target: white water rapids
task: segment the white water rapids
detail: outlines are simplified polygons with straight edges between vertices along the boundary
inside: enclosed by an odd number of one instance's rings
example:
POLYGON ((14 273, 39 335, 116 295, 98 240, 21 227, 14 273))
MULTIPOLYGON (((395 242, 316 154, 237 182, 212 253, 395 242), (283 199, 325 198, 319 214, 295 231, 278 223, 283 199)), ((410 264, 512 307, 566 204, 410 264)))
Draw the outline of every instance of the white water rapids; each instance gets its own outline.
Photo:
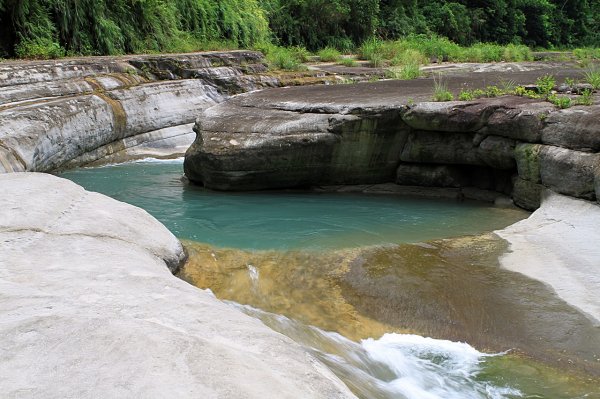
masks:
POLYGON ((245 305, 227 302, 231 305, 250 315, 259 319, 269 327, 289 337, 308 348, 355 392, 359 397, 367 399, 508 399, 524 397, 519 390, 506 386, 498 386, 479 377, 486 358, 502 355, 493 355, 482 353, 465 343, 434 339, 415 335, 389 333, 378 339, 369 338, 356 343, 336 333, 327 332, 312 326, 308 326, 283 316, 270 313, 245 305))

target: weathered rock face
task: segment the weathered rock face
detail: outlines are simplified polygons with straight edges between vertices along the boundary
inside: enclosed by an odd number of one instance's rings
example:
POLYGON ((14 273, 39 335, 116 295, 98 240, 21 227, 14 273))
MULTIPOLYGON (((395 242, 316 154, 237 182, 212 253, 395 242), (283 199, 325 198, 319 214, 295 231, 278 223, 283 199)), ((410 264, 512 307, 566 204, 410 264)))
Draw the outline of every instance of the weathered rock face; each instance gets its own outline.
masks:
POLYGON ((402 123, 397 112, 382 110, 357 116, 346 113, 297 113, 281 107, 266 107, 259 112, 245 103, 246 95, 241 95, 225 105, 209 108, 196 126, 197 139, 186 153, 200 155, 196 157, 187 157, 184 166, 187 176, 194 181, 201 181, 211 188, 226 190, 245 190, 312 185, 374 183, 393 180, 398 158, 407 134, 407 129, 402 123))
POLYGON ((266 90, 239 96, 201 113, 195 127, 197 138, 186 154, 185 173, 193 181, 214 189, 229 190, 245 190, 316 185, 365 184, 396 182, 403 185, 434 186, 464 188, 474 187, 511 195, 518 205, 528 209, 538 208, 542 187, 548 187, 560 193, 591 200, 598 198, 600 125, 593 122, 600 117, 600 107, 579 107, 559 112, 550 103, 510 96, 466 102, 433 103, 424 101, 408 107, 392 89, 370 92, 378 86, 364 84, 347 88, 331 87, 266 90))
POLYGON ((59 61, 3 63, 0 70, 0 172, 25 171, 48 171, 97 161, 108 155, 116 154, 112 159, 150 156, 181 156, 193 141, 193 134, 183 135, 180 129, 194 122, 197 113, 228 98, 230 94, 276 85, 274 80, 263 74, 266 69, 260 52, 236 51, 164 56, 104 57, 59 61), (153 144, 143 145, 160 141, 160 151, 155 151, 153 144), (136 150, 128 151, 130 145, 134 145, 136 150))
POLYGON ((107 397, 247 398, 349 398, 354 397, 332 373, 291 340, 269 329, 260 322, 219 301, 209 293, 198 289, 173 276, 167 267, 176 268, 185 256, 180 243, 167 229, 143 210, 85 190, 69 181, 45 174, 14 173, 0 175, 3 194, 0 198, 0 282, 2 289, 0 335, 0 391, 7 397, 35 397, 54 398, 103 396, 107 397))

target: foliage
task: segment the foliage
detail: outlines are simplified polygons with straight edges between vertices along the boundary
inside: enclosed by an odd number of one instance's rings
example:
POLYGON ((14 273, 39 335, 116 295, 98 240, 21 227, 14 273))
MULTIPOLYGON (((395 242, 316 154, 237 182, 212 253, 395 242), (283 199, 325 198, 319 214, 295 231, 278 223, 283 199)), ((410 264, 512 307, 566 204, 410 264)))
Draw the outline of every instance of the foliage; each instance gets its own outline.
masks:
POLYGON ((192 51, 205 48, 205 44, 226 43, 228 47, 248 47, 256 42, 265 40, 269 38, 268 21, 256 0, 221 0, 217 2, 209 0, 0 0, 0 50, 10 55, 41 57, 56 57, 65 52, 72 55, 118 54, 140 52, 192 51), (46 44, 50 49, 44 51, 46 44))
POLYGON ((289 71, 297 71, 307 69, 302 63, 303 53, 297 51, 297 48, 287 48, 270 45, 263 48, 268 63, 271 69, 275 69, 289 71))
POLYGON ((592 91, 588 89, 585 89, 579 99, 577 99, 576 104, 579 105, 589 106, 593 105, 593 102, 592 91))
POLYGON ((556 94, 552 94, 547 97, 547 101, 557 106, 558 108, 563 109, 570 108, 572 105, 572 101, 570 97, 564 96, 557 96, 556 94))
POLYGON ((65 50, 57 43, 47 38, 39 38, 37 39, 28 39, 20 42, 15 49, 15 53, 19 58, 36 59, 44 59, 59 58, 65 56, 65 50))
POLYGON ((434 87, 433 100, 439 102, 453 101, 454 97, 453 94, 448 90, 447 83, 443 79, 441 75, 438 75, 436 78, 434 75, 434 87))
POLYGON ((390 68, 386 71, 386 77, 393 79, 408 80, 419 78, 421 74, 420 66, 415 63, 408 63, 401 66, 397 66, 390 68))
POLYGON ((514 94, 518 96, 531 98, 534 99, 538 99, 542 97, 539 94, 532 90, 529 90, 522 86, 517 86, 515 89, 514 94))
POLYGON ((341 55, 341 54, 337 49, 330 47, 325 47, 325 48, 321 50, 317 53, 320 58, 321 62, 336 62, 340 59, 341 55))
POLYGON ((589 67, 584 73, 584 78, 587 83, 591 84, 594 89, 600 89, 600 68, 589 67))
POLYGON ((555 78, 551 75, 545 75, 541 77, 539 77, 536 81, 536 85, 538 89, 539 94, 543 96, 548 96, 554 88, 556 83, 555 78))
POLYGON ((358 63, 352 58, 348 57, 344 57, 339 60, 339 64, 340 64, 347 67, 354 67, 358 66, 358 63))
POLYGON ((406 65, 401 59, 405 50, 415 51, 428 60, 471 61, 522 61, 531 59, 531 47, 557 48, 580 47, 573 53, 583 62, 600 59, 600 0, 282 0, 0 0, 0 57, 19 55, 29 57, 57 57, 64 53, 68 55, 118 54, 140 52, 190 51, 211 48, 251 47, 257 43, 266 42, 288 47, 297 46, 314 51, 328 47, 344 52, 354 51, 359 45, 361 57, 377 64, 406 65))

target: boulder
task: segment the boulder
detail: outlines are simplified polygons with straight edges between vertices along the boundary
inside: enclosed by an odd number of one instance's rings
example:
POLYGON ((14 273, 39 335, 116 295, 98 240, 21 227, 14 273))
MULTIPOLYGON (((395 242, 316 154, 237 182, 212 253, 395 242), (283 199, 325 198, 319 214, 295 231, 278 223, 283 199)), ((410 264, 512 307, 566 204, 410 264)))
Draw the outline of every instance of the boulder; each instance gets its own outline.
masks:
POLYGON ((105 397, 262 399, 269 398, 354 398, 347 387, 302 347, 253 318, 218 300, 210 293, 192 286, 172 275, 168 267, 175 269, 184 258, 184 251, 177 239, 163 226, 143 210, 85 190, 69 181, 45 174, 13 173, 0 175, 4 195, 0 196, 0 283, 2 287, 0 342, 0 390, 6 397, 105 397))
POLYGON ((598 116, 600 113, 600 105, 585 107, 576 107, 557 111, 550 114, 545 121, 545 126, 542 132, 542 142, 545 144, 567 148, 579 151, 590 152, 596 152, 600 151, 600 126, 598 116))
POLYGON ((519 178, 515 179, 512 196, 514 203, 518 206, 524 209, 533 211, 539 208, 541 203, 541 196, 544 188, 541 184, 519 178))
POLYGON ((546 102, 542 102, 520 98, 518 100, 513 98, 503 106, 498 107, 489 117, 485 126, 479 132, 486 135, 493 135, 500 136, 522 141, 535 143, 540 141, 544 121, 549 113, 554 110, 554 106, 546 102))
POLYGON ((600 154, 592 154, 551 146, 543 146, 540 152, 540 160, 541 180, 543 185, 559 193, 590 200, 596 200, 595 185, 595 177, 600 166, 600 154))
MULTIPOLYGON (((184 166, 186 176, 192 181, 203 184, 209 188, 224 190, 243 190, 341 184, 380 183, 393 180, 399 156, 408 132, 397 112, 389 112, 384 108, 353 113, 339 112, 308 112, 306 104, 301 102, 281 104, 267 102, 259 96, 255 104, 250 96, 242 95, 227 102, 211 108, 202 113, 195 126, 197 138, 186 154, 184 166)), ((333 106, 326 111, 335 111, 333 106)))

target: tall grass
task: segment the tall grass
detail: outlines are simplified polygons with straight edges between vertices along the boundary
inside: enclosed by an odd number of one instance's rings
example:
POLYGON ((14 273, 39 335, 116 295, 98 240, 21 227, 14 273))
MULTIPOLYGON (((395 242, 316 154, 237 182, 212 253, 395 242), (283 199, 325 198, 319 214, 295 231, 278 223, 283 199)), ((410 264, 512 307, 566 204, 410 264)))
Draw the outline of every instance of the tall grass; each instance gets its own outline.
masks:
POLYGON ((382 41, 375 39, 370 39, 364 42, 358 49, 359 58, 366 60, 381 59, 392 65, 401 65, 409 63, 427 64, 432 61, 473 62, 490 62, 509 61, 513 62, 533 60, 532 51, 527 46, 510 44, 505 46, 487 43, 481 43, 468 47, 462 47, 443 37, 419 35, 412 35, 396 41, 382 41))
POLYGON ((341 58, 341 54, 337 49, 330 47, 324 47, 326 48, 322 49, 317 53, 320 58, 321 62, 336 62, 341 58))
POLYGON ((589 67, 584 73, 584 77, 585 81, 591 85, 595 89, 600 89, 600 68, 596 67, 589 67))

